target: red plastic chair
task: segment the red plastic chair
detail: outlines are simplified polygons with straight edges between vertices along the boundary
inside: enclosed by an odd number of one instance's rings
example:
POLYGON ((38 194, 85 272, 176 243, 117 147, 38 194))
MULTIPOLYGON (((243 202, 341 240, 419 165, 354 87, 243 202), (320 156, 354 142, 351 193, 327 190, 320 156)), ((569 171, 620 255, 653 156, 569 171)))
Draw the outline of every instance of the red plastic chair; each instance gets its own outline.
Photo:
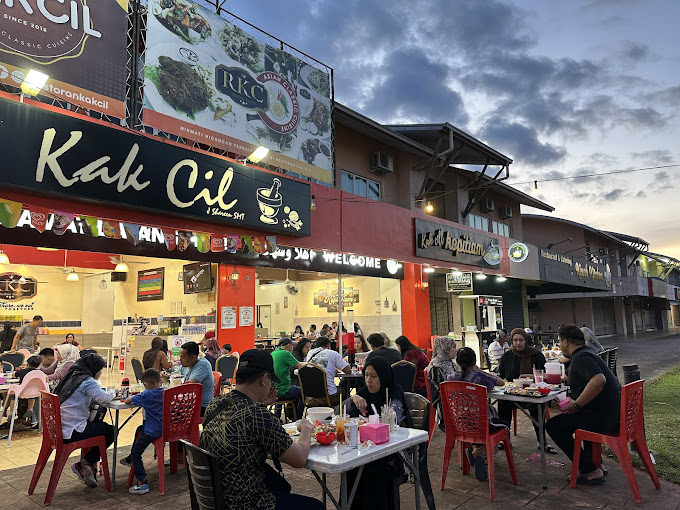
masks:
MULTIPOLYGON (((495 447, 499 442, 503 441, 505 445, 505 452, 513 483, 519 485, 518 479, 513 459, 508 430, 504 427, 493 433, 489 434, 487 392, 484 386, 461 381, 448 381, 440 384, 440 390, 442 397, 442 406, 447 431, 441 483, 441 490, 444 489, 451 453, 456 442, 460 441, 462 447, 466 448, 471 444, 485 444, 488 463, 488 476, 491 501, 495 501, 495 447)), ((469 474, 470 466, 467 456, 463 455, 463 474, 469 474)))
POLYGON ((429 376, 429 369, 425 368, 424 371, 426 383, 426 390, 427 398, 430 404, 430 408, 428 430, 429 437, 428 444, 428 449, 431 442, 436 424, 435 416, 436 412, 433 403, 431 392, 429 376))
MULTIPOLYGON (((164 390, 163 403, 163 418, 162 429, 163 435, 153 442, 157 459, 159 478, 160 495, 165 495, 164 448, 166 442, 170 442, 170 473, 177 473, 177 447, 179 439, 186 439, 197 446, 199 438, 199 423, 202 395, 202 385, 198 383, 189 383, 164 390)), ((127 486, 130 487, 134 481, 134 468, 130 468, 127 486)), ((186 457, 183 464, 186 465, 186 457)))
POLYGON ((215 371, 211 372, 213 373, 214 383, 213 398, 217 398, 220 395, 221 391, 221 386, 222 376, 221 372, 215 371))
POLYGON ((106 490, 111 492, 111 485, 106 450, 105 436, 98 436, 70 443, 64 443, 63 438, 59 397, 55 395, 41 390, 41 417, 43 428, 43 438, 41 448, 28 490, 29 496, 33 493, 52 451, 56 450, 55 458, 44 502, 45 506, 50 506, 61 474, 71 453, 78 449, 88 450, 93 447, 99 447, 102 463, 106 490))
POLYGON ((643 428, 643 387, 644 379, 622 386, 621 399, 620 430, 618 434, 603 434, 577 429, 575 433, 575 440, 570 487, 576 487, 576 481, 581 450, 581 442, 585 440, 593 442, 593 460, 596 465, 601 466, 601 443, 607 444, 617 456, 634 498, 635 502, 641 502, 641 496, 633 468, 628 448, 628 443, 632 443, 639 455, 656 489, 660 490, 660 484, 647 446, 643 428))

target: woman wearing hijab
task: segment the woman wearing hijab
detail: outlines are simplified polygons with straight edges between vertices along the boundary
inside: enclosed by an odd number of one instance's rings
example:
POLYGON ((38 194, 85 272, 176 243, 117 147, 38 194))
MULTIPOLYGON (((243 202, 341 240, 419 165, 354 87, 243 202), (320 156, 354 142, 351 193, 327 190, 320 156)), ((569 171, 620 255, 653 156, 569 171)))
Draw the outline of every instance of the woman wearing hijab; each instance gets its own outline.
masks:
MULTIPOLYGON (((388 396, 397 415, 397 422, 408 427, 413 427, 406 405, 402 388, 394 382, 391 366, 385 358, 376 357, 366 362, 363 371, 365 378, 366 385, 350 398, 343 403, 350 417, 367 416, 373 414, 373 406, 380 412, 382 407, 386 405, 388 396)), ((397 453, 365 465, 357 488, 357 492, 351 506, 351 510, 372 510, 391 509, 399 507, 399 499, 398 485, 403 481, 404 469, 402 462, 397 453)), ((353 469, 347 473, 347 479, 348 487, 353 487, 358 473, 358 469, 353 469)))
MULTIPOLYGON (((510 382, 522 375, 530 375, 533 379, 533 368, 540 370, 545 370, 545 358, 541 351, 528 345, 529 340, 529 336, 523 328, 514 328, 510 334, 510 339, 512 344, 512 348, 502 356, 499 365, 498 376, 510 382)), ((510 424, 512 420, 513 409, 515 409, 515 403, 507 401, 498 401, 498 408, 500 419, 510 424)), ((536 404, 529 404, 528 408, 531 416, 534 420, 538 421, 538 408, 536 404)), ((546 442, 545 447, 545 452, 552 454, 556 454, 557 450, 546 442)), ((534 424, 534 429, 538 440, 538 427, 534 424)))
POLYGON ((164 341, 159 337, 154 337, 152 340, 150 349, 144 352, 142 359, 142 363, 145 370, 152 368, 161 371, 167 371, 172 368, 172 364, 168 359, 166 351, 164 351, 164 341))
POLYGON ((80 353, 77 347, 71 344, 66 343, 55 347, 55 358, 52 364, 47 367, 39 367, 47 376, 51 388, 53 388, 62 380, 73 365, 80 357, 80 353))
POLYGON ((601 344, 594 333, 590 328, 586 327, 582 327, 581 330, 584 336, 585 340, 585 345, 589 346, 593 350, 594 350, 597 355, 605 351, 604 347, 601 344))
MULTIPOLYGON (((91 354, 77 360, 55 389, 60 401, 62 429, 64 444, 104 435, 107 447, 113 443, 114 431, 112 426, 102 421, 89 421, 91 402, 104 403, 108 402, 115 397, 115 390, 103 391, 97 381, 101 376, 102 369, 106 366, 106 361, 100 356, 96 354, 91 354)), ((92 447, 81 461, 72 465, 73 472, 89 487, 97 487, 97 464, 100 459, 99 447, 92 447)))
POLYGON ((442 411, 439 385, 443 382, 447 381, 449 376, 452 376, 458 369, 454 362, 456 355, 456 347, 455 340, 449 337, 439 336, 434 339, 433 346, 433 356, 427 368, 428 377, 431 391, 432 403, 436 411, 436 419, 441 430, 445 432, 445 426, 442 411))
POLYGON ((415 392, 423 396, 426 396, 426 392, 425 383, 426 383, 424 371, 430 361, 423 351, 412 343, 407 337, 402 335, 398 337, 395 341, 397 348, 401 354, 403 360, 413 363, 416 367, 415 392))
POLYGON ((221 349, 215 337, 212 337, 207 340, 206 344, 205 357, 210 363, 214 372, 215 366, 217 358, 219 358, 221 354, 221 349))
POLYGON ((11 322, 5 322, 3 325, 3 329, 0 333, 0 352, 7 352, 11 350, 13 340, 17 332, 12 328, 11 322))

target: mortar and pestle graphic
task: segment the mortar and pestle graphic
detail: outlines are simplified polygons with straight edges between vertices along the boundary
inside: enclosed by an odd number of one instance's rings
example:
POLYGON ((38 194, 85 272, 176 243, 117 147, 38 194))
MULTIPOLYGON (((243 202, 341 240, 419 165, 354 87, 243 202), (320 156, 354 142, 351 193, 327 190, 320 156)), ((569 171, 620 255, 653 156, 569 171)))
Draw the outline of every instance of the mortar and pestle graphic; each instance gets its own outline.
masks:
POLYGON ((274 178, 271 188, 259 188, 257 191, 257 198, 261 214, 260 219, 263 223, 270 224, 277 224, 278 220, 276 216, 282 204, 282 197, 278 192, 281 182, 278 178, 274 178))

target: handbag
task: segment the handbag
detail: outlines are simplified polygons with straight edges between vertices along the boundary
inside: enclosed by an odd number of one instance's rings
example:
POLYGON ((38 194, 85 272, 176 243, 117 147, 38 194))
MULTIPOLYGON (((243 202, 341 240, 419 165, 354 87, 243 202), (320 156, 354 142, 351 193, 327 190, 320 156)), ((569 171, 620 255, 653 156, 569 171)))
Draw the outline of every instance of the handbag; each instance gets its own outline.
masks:
POLYGON ((93 402, 90 406, 90 414, 87 421, 91 423, 98 423, 103 422, 106 415, 107 409, 99 404, 93 402))

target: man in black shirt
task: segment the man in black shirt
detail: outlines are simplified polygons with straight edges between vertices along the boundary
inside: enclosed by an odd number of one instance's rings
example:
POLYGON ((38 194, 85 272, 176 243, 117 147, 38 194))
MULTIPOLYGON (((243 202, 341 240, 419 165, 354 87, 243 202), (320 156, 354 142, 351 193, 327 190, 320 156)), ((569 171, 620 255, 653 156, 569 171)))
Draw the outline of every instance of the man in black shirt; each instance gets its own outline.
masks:
MULTIPOLYGON (((589 348, 585 344, 585 339, 581 330, 575 325, 562 325, 558 331, 558 342, 563 355, 570 359, 568 382, 572 396, 569 400, 569 406, 564 413, 549 420, 546 425, 546 430, 554 441, 571 460, 573 458, 574 442, 573 434, 578 429, 601 433, 612 433, 619 430, 621 387, 616 377, 608 368, 605 362, 589 348)), ((602 484, 604 480, 604 473, 592 460, 592 444, 584 440, 580 457, 578 483, 589 484, 602 484)))
POLYGON ((391 365, 402 360, 400 352, 395 349, 385 346, 385 338, 379 333, 373 333, 366 339, 372 350, 366 358, 366 362, 377 356, 385 358, 391 365))

